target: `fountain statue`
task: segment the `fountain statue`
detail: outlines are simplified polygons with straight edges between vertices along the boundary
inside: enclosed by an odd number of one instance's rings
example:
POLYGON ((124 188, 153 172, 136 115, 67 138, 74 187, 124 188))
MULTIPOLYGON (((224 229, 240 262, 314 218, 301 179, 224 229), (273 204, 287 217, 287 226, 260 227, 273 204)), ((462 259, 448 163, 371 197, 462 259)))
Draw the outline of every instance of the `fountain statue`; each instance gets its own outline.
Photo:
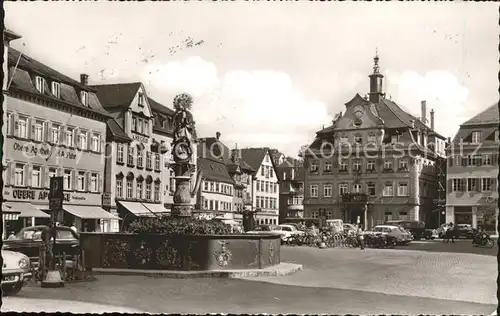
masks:
POLYGON ((174 107, 175 111, 174 118, 174 129, 172 145, 174 160, 172 167, 175 173, 175 191, 173 199, 174 203, 172 210, 172 216, 179 217, 191 217, 192 215, 194 206, 191 202, 192 195, 191 188, 191 177, 195 170, 195 165, 192 160, 197 158, 193 156, 193 146, 197 139, 194 120, 190 111, 193 103, 192 97, 188 94, 183 93, 178 95, 174 99, 174 107))

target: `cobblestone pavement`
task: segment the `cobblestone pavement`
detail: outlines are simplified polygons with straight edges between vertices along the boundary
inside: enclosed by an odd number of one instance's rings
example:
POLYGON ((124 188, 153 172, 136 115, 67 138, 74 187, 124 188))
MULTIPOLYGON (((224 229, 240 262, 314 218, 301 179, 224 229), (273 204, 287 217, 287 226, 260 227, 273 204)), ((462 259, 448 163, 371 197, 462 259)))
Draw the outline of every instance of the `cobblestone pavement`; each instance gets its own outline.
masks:
POLYGON ((409 245, 405 246, 399 246, 400 249, 417 250, 433 252, 445 252, 466 253, 488 255, 493 256, 497 256, 498 252, 497 239, 494 239, 495 245, 492 249, 481 247, 476 247, 472 245, 472 241, 469 239, 461 239, 457 240, 455 244, 451 243, 444 243, 439 239, 437 240, 432 240, 412 241, 409 245))
POLYGON ((497 304, 496 293, 497 262, 495 257, 482 255, 458 253, 445 253, 392 249, 367 249, 363 251, 356 249, 321 249, 309 247, 297 247, 281 249, 281 260, 288 262, 299 262, 304 265, 304 269, 294 274, 277 278, 273 277, 261 277, 252 279, 280 284, 319 287, 326 287, 382 293, 386 294, 422 297, 472 302, 484 304, 497 304))
MULTIPOLYGON (((270 313, 319 314, 477 314, 490 315, 496 308, 496 262, 494 257, 464 254, 400 250, 321 249, 305 247, 284 247, 281 252, 283 262, 296 262, 304 265, 304 270, 289 276, 275 278, 267 277, 247 280, 229 279, 171 279, 142 276, 127 276, 99 275, 97 281, 67 284, 63 289, 44 289, 33 285, 25 287, 16 297, 6 299, 1 310, 32 311, 34 307, 24 310, 22 306, 37 306, 42 311, 48 311, 39 303, 40 299, 55 299, 68 302, 57 306, 62 311, 72 312, 72 301, 76 300, 87 303, 112 305, 106 311, 116 306, 152 313, 192 313, 196 314, 217 313, 270 313)), ((94 308, 87 311, 81 308, 75 312, 92 312, 94 308)))

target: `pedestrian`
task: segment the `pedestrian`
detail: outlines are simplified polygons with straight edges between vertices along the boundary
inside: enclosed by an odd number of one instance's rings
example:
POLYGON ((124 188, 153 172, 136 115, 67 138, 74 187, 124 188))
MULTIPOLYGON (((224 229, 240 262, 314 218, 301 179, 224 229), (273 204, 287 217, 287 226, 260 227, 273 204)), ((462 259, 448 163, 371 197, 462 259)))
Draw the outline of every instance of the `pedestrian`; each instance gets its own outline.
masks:
POLYGON ((451 237, 452 243, 455 243, 455 234, 456 232, 454 224, 451 221, 449 224, 449 231, 448 229, 449 233, 450 237, 451 237))
POLYGON ((358 225, 357 233, 357 237, 360 247, 361 250, 364 250, 364 242, 363 225, 361 224, 358 225))
POLYGON ((449 230, 448 224, 445 224, 443 227, 443 238, 442 242, 445 243, 447 243, 449 241, 449 237, 448 228, 449 230))
POLYGON ((11 231, 9 237, 8 236, 7 240, 11 240, 16 239, 16 237, 14 231, 11 231))

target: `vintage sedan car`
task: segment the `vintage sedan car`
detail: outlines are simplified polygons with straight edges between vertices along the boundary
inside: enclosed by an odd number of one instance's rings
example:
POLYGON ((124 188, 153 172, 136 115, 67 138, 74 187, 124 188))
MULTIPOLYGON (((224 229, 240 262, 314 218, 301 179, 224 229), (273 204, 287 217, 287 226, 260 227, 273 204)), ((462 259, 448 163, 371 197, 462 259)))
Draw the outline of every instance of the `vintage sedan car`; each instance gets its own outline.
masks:
MULTIPOLYGON (((16 251, 24 254, 31 259, 39 257, 39 247, 43 244, 42 235, 44 231, 48 233, 50 229, 48 226, 40 225, 39 226, 25 227, 18 232, 15 239, 4 240, 3 243, 4 249, 9 250, 16 251)), ((62 226, 56 226, 56 237, 55 254, 64 252, 69 255, 75 254, 79 247, 79 235, 73 231, 70 227, 62 226)))
POLYGON ((412 238, 411 233, 405 232, 407 231, 401 230, 398 226, 384 225, 378 225, 373 228, 371 232, 377 234, 381 234, 390 236, 395 238, 397 243, 400 244, 407 244, 411 242, 412 238))
POLYGON ((260 225, 255 227, 253 230, 246 232, 248 234, 275 234, 281 236, 281 240, 284 241, 289 240, 287 239, 291 236, 291 232, 283 230, 281 226, 275 225, 260 225))
POLYGON ((472 239, 474 236, 475 234, 471 224, 456 224, 455 233, 458 238, 462 237, 465 238, 472 239))
POLYGON ((353 224, 344 223, 343 225, 343 229, 344 233, 355 232, 357 230, 355 225, 353 224))
POLYGON ((279 225, 278 225, 282 230, 286 232, 290 232, 291 235, 298 235, 302 236, 306 233, 305 232, 297 229, 294 225, 286 224, 281 224, 279 225))
POLYGON ((426 231, 425 226, 425 222, 421 221, 401 220, 392 220, 390 221, 386 221, 383 225, 388 225, 399 226, 403 227, 405 230, 410 232, 415 240, 419 240, 423 238, 429 239, 429 238, 432 234, 426 231))
POLYGON ((16 295, 21 290, 25 283, 31 279, 32 275, 29 258, 25 255, 21 253, 2 249, 1 254, 3 259, 2 274, 1 288, 4 295, 16 295))

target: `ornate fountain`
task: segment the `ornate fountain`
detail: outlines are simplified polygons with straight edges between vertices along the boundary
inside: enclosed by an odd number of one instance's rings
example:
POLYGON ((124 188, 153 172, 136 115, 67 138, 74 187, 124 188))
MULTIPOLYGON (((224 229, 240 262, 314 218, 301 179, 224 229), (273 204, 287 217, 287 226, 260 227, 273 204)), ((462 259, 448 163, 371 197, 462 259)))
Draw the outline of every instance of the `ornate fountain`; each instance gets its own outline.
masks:
POLYGON ((193 152, 193 146, 197 139, 194 120, 190 111, 193 103, 192 97, 188 94, 183 93, 176 96, 173 103, 175 111, 174 118, 174 132, 172 146, 174 161, 172 167, 175 173, 175 191, 173 199, 174 203, 172 210, 172 216, 181 217, 191 217, 193 212, 194 206, 191 202, 192 195, 191 188, 191 177, 195 170, 195 165, 192 160, 193 152))

